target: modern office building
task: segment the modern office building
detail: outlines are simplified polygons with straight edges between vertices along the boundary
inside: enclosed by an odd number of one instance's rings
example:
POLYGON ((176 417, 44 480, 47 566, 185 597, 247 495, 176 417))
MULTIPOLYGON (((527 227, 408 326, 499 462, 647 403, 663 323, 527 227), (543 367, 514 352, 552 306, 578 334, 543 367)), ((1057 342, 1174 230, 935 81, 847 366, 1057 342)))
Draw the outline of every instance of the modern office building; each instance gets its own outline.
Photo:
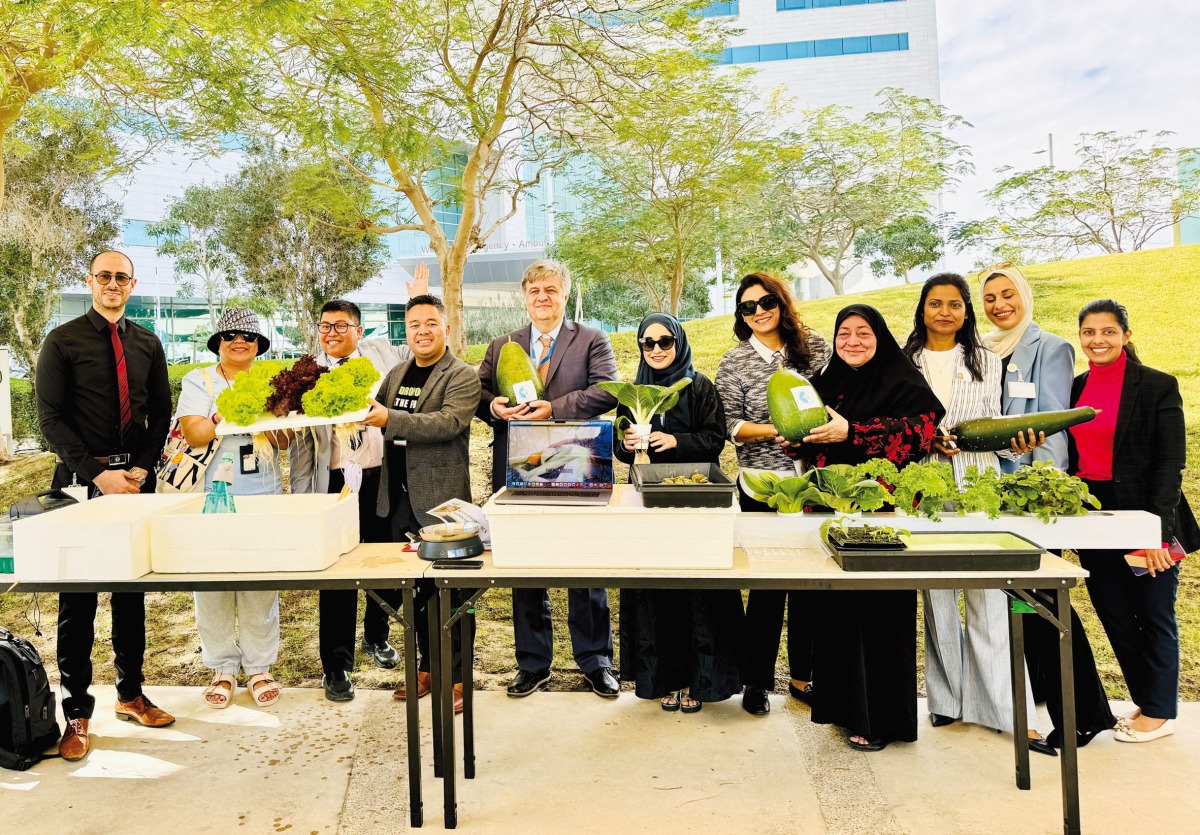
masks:
MULTIPOLYGON (((935 0, 730 0, 711 4, 704 12, 706 17, 724 17, 741 32, 719 59, 722 64, 752 66, 757 72, 755 83, 765 92, 782 86, 794 101, 793 119, 805 110, 840 103, 864 113, 876 103, 875 94, 884 86, 897 86, 922 97, 940 100, 935 0)), ((146 159, 123 184, 125 213, 123 238, 118 243, 134 260, 138 281, 130 315, 162 335, 174 360, 191 359, 193 329, 208 320, 203 299, 181 297, 172 259, 156 255, 156 242, 146 234, 146 224, 162 218, 170 204, 194 183, 214 183, 237 171, 245 157, 234 139, 220 156, 197 156, 182 148, 167 148, 146 159)), ((522 270, 552 243, 554 210, 570 200, 563 178, 550 176, 538 187, 527 192, 518 212, 491 236, 484 249, 469 256, 464 288, 468 306, 511 304, 522 270)), ((405 232, 388 235, 389 261, 380 276, 350 297, 363 307, 367 329, 401 339, 405 282, 419 260, 430 264, 435 291, 439 285, 437 263, 422 232, 405 232)), ((90 303, 82 288, 64 296, 58 322, 80 314, 90 303)), ((803 295, 813 297, 833 292, 820 276, 801 281, 803 295)), ((454 207, 445 207, 438 217, 449 235, 455 234, 460 214, 454 207)), ((717 289, 714 293, 714 313, 727 312, 729 303, 717 289)), ((494 220, 505 210, 498 200, 484 210, 494 220)), ((852 289, 871 279, 858 272, 847 283, 852 289)), ((278 344, 286 344, 281 331, 277 336, 278 344)))

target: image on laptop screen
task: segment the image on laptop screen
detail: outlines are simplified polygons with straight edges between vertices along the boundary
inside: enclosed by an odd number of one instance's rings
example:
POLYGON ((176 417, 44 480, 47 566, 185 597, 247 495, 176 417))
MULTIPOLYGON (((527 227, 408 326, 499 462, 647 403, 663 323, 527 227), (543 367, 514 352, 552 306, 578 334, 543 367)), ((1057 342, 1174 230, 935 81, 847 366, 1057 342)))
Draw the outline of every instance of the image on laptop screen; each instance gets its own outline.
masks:
POLYGON ((507 485, 510 489, 535 488, 562 488, 611 489, 613 484, 612 446, 613 440, 612 422, 605 420, 563 422, 514 420, 509 423, 507 485))

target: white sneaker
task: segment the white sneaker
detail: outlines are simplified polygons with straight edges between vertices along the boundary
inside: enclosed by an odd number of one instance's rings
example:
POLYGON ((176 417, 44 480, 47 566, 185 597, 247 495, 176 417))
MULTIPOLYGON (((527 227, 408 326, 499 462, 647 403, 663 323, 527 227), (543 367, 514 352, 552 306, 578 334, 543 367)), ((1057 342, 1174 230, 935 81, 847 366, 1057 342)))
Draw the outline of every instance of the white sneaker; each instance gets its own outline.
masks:
POLYGON ((1130 725, 1118 726, 1114 731, 1114 738, 1119 742, 1138 743, 1149 742, 1166 736, 1173 735, 1175 731, 1173 720, 1166 720, 1162 725, 1151 731, 1136 731, 1130 725))

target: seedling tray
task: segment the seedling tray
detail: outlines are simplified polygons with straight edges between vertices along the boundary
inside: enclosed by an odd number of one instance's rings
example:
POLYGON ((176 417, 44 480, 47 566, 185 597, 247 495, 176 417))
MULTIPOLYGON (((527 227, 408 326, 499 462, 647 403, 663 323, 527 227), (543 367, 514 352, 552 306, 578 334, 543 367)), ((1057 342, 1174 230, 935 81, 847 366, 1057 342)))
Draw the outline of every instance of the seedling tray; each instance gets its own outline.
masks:
POLYGON ((1023 537, 1007 532, 946 532, 915 532, 900 536, 905 547, 885 549, 859 547, 855 544, 848 547, 839 547, 822 536, 827 550, 844 571, 896 571, 919 572, 958 571, 1033 571, 1039 569, 1043 548, 1023 537))
POLYGON ((661 463, 657 464, 634 464, 632 468, 632 482, 640 494, 644 506, 650 508, 666 507, 719 508, 729 507, 732 503, 736 485, 720 470, 718 465, 710 463, 661 463), (689 477, 697 473, 704 475, 709 483, 664 484, 663 479, 681 476, 689 477))

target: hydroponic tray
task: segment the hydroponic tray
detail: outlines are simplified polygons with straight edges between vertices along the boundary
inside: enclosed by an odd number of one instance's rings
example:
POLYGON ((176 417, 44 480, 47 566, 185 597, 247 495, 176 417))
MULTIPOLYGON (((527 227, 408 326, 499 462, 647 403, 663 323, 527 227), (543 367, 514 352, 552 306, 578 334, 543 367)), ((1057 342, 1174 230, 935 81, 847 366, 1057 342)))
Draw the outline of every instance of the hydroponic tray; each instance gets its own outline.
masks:
POLYGON ((917 532, 900 535, 904 547, 889 549, 850 547, 839 547, 822 536, 822 544, 844 571, 902 571, 925 572, 948 571, 1035 571, 1039 567, 1043 548, 1027 539, 1009 532, 960 532, 956 531, 934 532, 917 532))

